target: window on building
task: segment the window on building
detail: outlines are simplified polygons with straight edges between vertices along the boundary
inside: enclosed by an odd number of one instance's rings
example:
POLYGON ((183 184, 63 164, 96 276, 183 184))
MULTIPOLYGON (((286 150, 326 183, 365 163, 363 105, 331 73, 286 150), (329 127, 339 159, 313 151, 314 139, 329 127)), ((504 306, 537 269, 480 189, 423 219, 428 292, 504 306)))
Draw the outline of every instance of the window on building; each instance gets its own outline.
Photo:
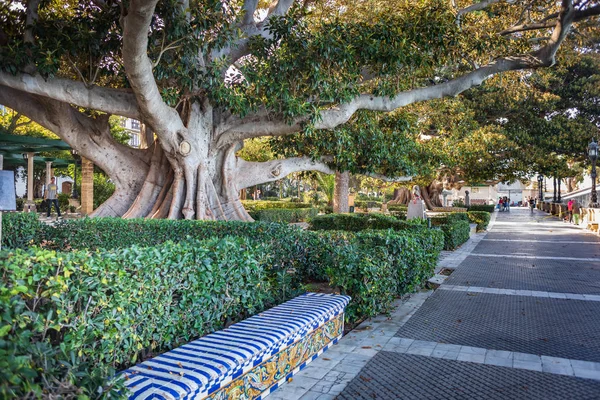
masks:
POLYGON ((131 129, 139 131, 140 129, 140 122, 136 120, 131 120, 131 129))
POLYGON ((476 187, 472 188, 472 192, 473 194, 478 193, 480 192, 480 188, 474 188, 476 187))
POLYGON ((136 148, 140 146, 140 137, 138 133, 130 132, 130 136, 129 145, 132 147, 136 147, 136 148))

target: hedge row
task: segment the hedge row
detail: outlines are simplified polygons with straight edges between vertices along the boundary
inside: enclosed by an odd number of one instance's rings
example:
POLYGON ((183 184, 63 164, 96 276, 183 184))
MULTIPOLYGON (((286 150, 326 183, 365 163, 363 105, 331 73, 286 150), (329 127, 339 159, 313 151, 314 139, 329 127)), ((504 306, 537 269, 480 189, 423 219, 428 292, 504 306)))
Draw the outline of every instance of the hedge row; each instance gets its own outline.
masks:
POLYGON ((2 218, 2 248, 26 248, 29 244, 40 241, 39 240, 42 228, 42 224, 38 219, 37 213, 3 213, 2 218))
POLYGON ((273 303, 276 280, 265 267, 266 246, 253 244, 243 237, 201 241, 167 242, 157 248, 133 246, 125 249, 99 250, 92 252, 80 250, 62 253, 37 248, 0 253, 0 343, 0 398, 42 397, 51 394, 64 398, 96 398, 102 395, 119 397, 120 382, 107 383, 107 379, 120 370, 158 353, 175 347, 260 311, 273 303))
POLYGON ((354 204, 356 208, 367 210, 370 208, 379 208, 379 210, 382 206, 382 202, 381 201, 367 200, 355 200, 354 204))
POLYGON ((470 235, 469 215, 465 212, 454 212, 435 216, 431 218, 432 225, 440 228, 444 234, 444 250, 453 250, 457 248, 468 240, 470 235))
POLYGON ((469 211, 468 214, 469 222, 477 224, 477 231, 482 231, 486 230, 491 218, 490 212, 484 211, 469 211))
POLYGON ((295 296, 303 283, 316 279, 325 279, 342 293, 353 298, 346 311, 348 320, 355 321, 389 311, 396 296, 412 291, 432 274, 443 242, 441 232, 420 227, 410 232, 386 230, 359 232, 311 232, 280 224, 151 220, 127 220, 107 218, 69 221, 54 227, 39 225, 34 233, 27 227, 31 239, 17 243, 35 242, 69 252, 35 248, 0 253, 0 338, 0 397, 40 396, 44 393, 97 397, 108 392, 115 396, 122 387, 119 382, 107 386, 106 379, 127 366, 247 316, 268 306, 295 296), (201 241, 194 238, 212 238, 201 241))
POLYGON ((389 212, 396 211, 402 211, 406 212, 408 208, 408 206, 407 205, 397 204, 388 204, 387 208, 389 212))
MULTIPOLYGON (((329 281, 333 275, 328 271, 333 266, 339 265, 343 261, 332 259, 352 251, 337 243, 338 233, 304 231, 292 226, 278 224, 211 221, 182 221, 104 218, 65 221, 54 226, 40 225, 41 229, 35 236, 33 243, 41 244, 47 248, 60 250, 83 249, 117 249, 135 245, 154 246, 171 240, 176 241, 187 237, 200 239, 236 236, 247 238, 253 245, 269 245, 269 257, 265 262, 265 268, 274 276, 287 284, 278 285, 283 293, 278 293, 279 299, 283 300, 306 281, 329 281)), ((430 229, 418 222, 399 221, 392 217, 376 214, 363 215, 339 214, 333 216, 343 219, 363 220, 363 224, 353 226, 353 230, 393 228, 396 232, 388 231, 377 232, 385 239, 382 243, 388 245, 398 240, 398 248, 406 247, 401 256, 408 260, 404 290, 410 290, 421 283, 421 277, 428 274, 419 271, 431 271, 435 266, 443 240, 440 233, 430 229)), ((356 319, 377 314, 381 309, 353 311, 350 304, 348 316, 356 319)), ((364 296, 341 285, 340 291, 351 295, 356 303, 364 296)), ((363 247, 359 257, 374 259, 368 247, 363 247)), ((329 216, 318 216, 314 220, 329 216)))
POLYGON ((275 208, 273 209, 267 209, 249 212, 250 216, 257 221, 267 222, 288 223, 294 223, 307 221, 309 219, 318 215, 318 209, 314 208, 307 208, 287 209, 281 208, 279 209, 275 208))
POLYGON ((367 214, 337 214, 321 215, 312 219, 309 224, 309 229, 314 230, 324 230, 361 231, 368 229, 382 229, 409 230, 420 226, 424 226, 425 222, 421 220, 406 221, 402 221, 397 218, 378 213, 371 213, 367 214))
POLYGON ((245 208, 248 212, 252 212, 269 209, 294 209, 311 208, 311 204, 307 203, 296 202, 286 201, 274 201, 252 200, 244 200, 242 202, 245 208))
POLYGON ((468 211, 485 211, 491 213, 493 213, 495 209, 495 205, 471 205, 468 207, 468 211))

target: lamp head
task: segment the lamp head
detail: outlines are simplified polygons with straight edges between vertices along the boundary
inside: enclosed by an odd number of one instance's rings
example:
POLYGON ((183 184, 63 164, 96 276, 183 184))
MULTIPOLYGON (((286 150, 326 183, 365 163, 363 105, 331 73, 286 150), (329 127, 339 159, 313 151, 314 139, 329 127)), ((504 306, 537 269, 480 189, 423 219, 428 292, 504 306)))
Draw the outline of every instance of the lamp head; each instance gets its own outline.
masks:
POLYGON ((588 155, 591 161, 596 161, 598 157, 598 145, 593 138, 592 141, 588 146, 588 155))

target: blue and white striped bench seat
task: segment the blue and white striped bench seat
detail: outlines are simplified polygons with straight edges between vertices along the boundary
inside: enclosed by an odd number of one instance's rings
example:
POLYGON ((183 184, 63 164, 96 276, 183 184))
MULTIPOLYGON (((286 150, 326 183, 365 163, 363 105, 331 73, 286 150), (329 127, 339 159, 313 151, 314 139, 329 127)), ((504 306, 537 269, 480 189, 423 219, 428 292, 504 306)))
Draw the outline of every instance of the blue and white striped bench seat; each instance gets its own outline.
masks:
POLYGON ((137 365, 123 372, 126 378, 125 384, 130 391, 129 399, 252 399, 264 397, 296 373, 341 338, 343 331, 344 309, 350 300, 348 296, 308 293, 231 326, 226 329, 213 333, 137 365))

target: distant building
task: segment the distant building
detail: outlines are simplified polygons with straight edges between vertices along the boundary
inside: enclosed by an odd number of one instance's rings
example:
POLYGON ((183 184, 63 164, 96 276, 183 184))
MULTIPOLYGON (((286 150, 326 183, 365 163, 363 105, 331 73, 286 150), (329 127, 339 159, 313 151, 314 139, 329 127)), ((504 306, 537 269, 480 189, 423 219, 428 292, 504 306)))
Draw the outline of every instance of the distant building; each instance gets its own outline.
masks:
POLYGON ((132 147, 139 148, 141 143, 141 125, 139 121, 134 119, 128 118, 121 118, 121 127, 125 128, 130 137, 128 144, 132 147))

